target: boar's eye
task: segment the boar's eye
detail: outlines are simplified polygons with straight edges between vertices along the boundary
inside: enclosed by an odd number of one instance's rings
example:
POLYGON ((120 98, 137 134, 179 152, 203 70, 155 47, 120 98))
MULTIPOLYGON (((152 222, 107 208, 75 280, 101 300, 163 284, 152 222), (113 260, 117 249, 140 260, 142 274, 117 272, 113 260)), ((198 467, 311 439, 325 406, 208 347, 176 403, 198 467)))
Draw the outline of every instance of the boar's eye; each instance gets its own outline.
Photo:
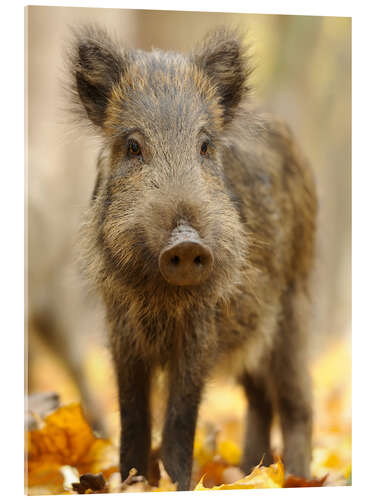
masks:
POLYGON ((142 152, 141 153, 141 148, 139 144, 136 140, 132 139, 129 139, 127 146, 127 153, 129 157, 137 157, 141 156, 142 152))
POLYGON ((205 156, 207 154, 208 150, 208 141, 207 143, 206 141, 202 143, 200 150, 200 154, 203 156, 205 156))

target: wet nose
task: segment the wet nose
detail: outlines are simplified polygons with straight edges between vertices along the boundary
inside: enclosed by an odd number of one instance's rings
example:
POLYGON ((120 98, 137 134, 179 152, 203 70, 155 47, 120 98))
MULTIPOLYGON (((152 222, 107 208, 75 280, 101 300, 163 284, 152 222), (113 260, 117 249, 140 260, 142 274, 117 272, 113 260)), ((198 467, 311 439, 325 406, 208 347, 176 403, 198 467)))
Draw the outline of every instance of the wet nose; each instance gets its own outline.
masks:
POLYGON ((213 260, 212 250, 200 240, 198 233, 190 228, 185 231, 179 231, 173 242, 161 251, 159 258, 159 268, 162 275, 166 281, 173 285, 180 286, 198 285, 207 279, 212 270, 213 260))

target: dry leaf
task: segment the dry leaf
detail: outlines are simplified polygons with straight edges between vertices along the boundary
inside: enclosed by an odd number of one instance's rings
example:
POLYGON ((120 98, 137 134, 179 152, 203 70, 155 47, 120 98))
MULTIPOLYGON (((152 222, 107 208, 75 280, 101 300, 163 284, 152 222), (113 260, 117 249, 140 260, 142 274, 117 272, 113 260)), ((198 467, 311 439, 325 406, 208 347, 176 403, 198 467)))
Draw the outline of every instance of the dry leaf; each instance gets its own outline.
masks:
POLYGON ((172 482, 172 481, 165 469, 163 464, 161 460, 157 462, 159 463, 160 477, 159 483, 158 487, 154 487, 153 486, 152 491, 164 492, 169 491, 176 491, 177 489, 177 484, 172 482))
POLYGON ((304 478, 298 477, 293 475, 289 475, 286 479, 284 484, 284 488, 308 487, 322 487, 326 480, 328 475, 326 475, 320 479, 316 478, 308 480, 304 478))
POLYGON ((72 489, 80 494, 84 494, 87 490, 91 490, 93 492, 102 492, 106 486, 106 482, 104 478, 102 473, 98 474, 87 474, 81 475, 78 482, 72 484, 72 489))
POLYGON ((80 405, 76 403, 61 407, 44 419, 44 426, 40 429, 27 431, 28 485, 45 484, 45 477, 52 474, 58 475, 61 465, 69 465, 77 468, 80 474, 89 472, 94 473, 99 472, 105 464, 109 465, 109 455, 114 452, 111 443, 107 440, 96 438, 83 415, 80 405))
POLYGON ((211 488, 220 485, 224 483, 223 474, 224 470, 228 467, 227 463, 221 460, 212 460, 203 466, 200 470, 199 477, 204 477, 203 483, 206 488, 211 488))
POLYGON ((205 488, 203 485, 204 478, 203 476, 194 490, 196 491, 207 490, 225 490, 244 489, 267 488, 279 488, 283 487, 284 481, 284 468, 282 462, 279 460, 278 462, 268 467, 259 465, 253 469, 252 473, 235 482, 230 484, 223 484, 219 486, 215 486, 212 488, 205 488))
MULTIPOLYGON (((198 424, 195 440, 194 453, 193 479, 195 483, 201 478, 196 490, 269 488, 278 487, 299 487, 335 485, 346 485, 351 483, 351 441, 350 384, 344 374, 348 372, 348 359, 350 362, 350 351, 340 344, 317 360, 313 373, 317 412, 315 420, 312 473, 317 479, 309 481, 291 476, 284 479, 282 466, 280 462, 268 467, 258 466, 247 477, 234 465, 239 462, 241 454, 241 437, 243 433, 245 402, 241 392, 228 383, 222 382, 202 406, 203 419, 198 424), (225 394, 225 403, 222 407, 222 394, 225 394)), ((39 428, 26 433, 28 457, 27 469, 28 495, 52 494, 67 494, 76 494, 70 490, 72 483, 80 482, 79 475, 102 473, 107 486, 101 491, 115 492, 155 491, 175 491, 176 487, 157 458, 157 452, 153 456, 153 473, 149 482, 135 472, 123 483, 118 468, 118 450, 108 441, 96 438, 85 419, 79 405, 75 404, 63 407, 43 419, 38 417, 39 428)), ((85 493, 96 491, 89 487, 85 493)), ((276 446, 277 452, 282 449, 276 446)))
POLYGON ((218 448, 218 452, 221 458, 229 464, 233 465, 237 465, 240 461, 242 452, 240 448, 232 441, 228 440, 223 441, 219 441, 218 448))

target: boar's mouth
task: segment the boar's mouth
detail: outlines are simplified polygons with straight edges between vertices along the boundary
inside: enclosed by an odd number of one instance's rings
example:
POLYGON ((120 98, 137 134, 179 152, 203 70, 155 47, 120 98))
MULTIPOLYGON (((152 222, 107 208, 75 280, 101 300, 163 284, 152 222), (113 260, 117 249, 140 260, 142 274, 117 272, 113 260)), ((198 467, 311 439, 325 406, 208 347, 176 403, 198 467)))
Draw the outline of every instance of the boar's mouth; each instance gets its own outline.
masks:
POLYGON ((164 279, 170 284, 176 286, 190 286, 199 285, 204 282, 208 278, 212 271, 214 258, 211 250, 201 239, 198 232, 187 223, 182 220, 171 233, 170 240, 160 253, 158 262, 160 272, 164 279))

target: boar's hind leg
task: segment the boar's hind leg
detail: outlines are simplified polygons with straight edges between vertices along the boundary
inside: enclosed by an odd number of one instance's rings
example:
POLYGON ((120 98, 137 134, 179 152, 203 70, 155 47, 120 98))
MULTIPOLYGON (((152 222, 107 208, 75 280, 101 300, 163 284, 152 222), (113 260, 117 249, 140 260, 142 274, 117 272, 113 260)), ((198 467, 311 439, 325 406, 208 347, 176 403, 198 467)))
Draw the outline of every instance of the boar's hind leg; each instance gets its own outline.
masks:
POLYGON ((122 480, 126 479, 131 468, 136 468, 138 475, 148 476, 148 469, 150 449, 150 408, 149 404, 150 382, 150 373, 148 368, 141 360, 125 362, 121 367, 117 366, 117 373, 119 389, 119 398, 121 425, 120 452, 120 469, 122 480))
POLYGON ((293 287, 284 297, 283 306, 283 314, 280 324, 280 328, 277 338, 277 346, 274 352, 271 364, 273 383, 276 390, 276 396, 284 444, 283 457, 287 472, 302 477, 309 477, 310 472, 311 450, 312 420, 311 385, 306 355, 308 319, 303 314, 303 307, 304 299, 303 292, 297 293, 293 287))
POLYGON ((193 447, 197 416, 203 382, 200 380, 193 379, 190 372, 191 366, 188 366, 183 374, 177 369, 172 369, 170 376, 170 392, 163 434, 161 453, 163 462, 168 473, 173 481, 178 483, 178 491, 190 490, 191 473, 193 457, 193 447))
POLYGON ((248 404, 245 439, 243 457, 241 465, 242 470, 247 474, 263 459, 263 465, 269 465, 272 461, 272 457, 270 449, 270 430, 272 419, 272 407, 271 400, 268 393, 266 384, 264 379, 260 377, 254 377, 246 372, 241 376, 240 381, 244 388, 248 404))

